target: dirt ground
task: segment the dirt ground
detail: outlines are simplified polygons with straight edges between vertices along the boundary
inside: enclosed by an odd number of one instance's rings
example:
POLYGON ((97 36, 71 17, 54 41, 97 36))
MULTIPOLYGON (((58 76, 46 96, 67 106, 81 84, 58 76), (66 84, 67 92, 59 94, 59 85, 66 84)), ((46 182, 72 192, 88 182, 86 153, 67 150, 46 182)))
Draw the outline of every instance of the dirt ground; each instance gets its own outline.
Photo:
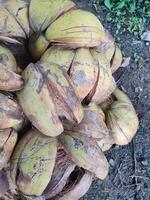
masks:
MULTIPOLYGON (((115 76, 118 86, 123 88, 127 93, 131 99, 137 111, 140 121, 140 126, 136 136, 133 140, 129 145, 120 147, 114 145, 106 154, 110 165, 109 174, 104 181, 94 180, 93 184, 89 192, 82 200, 150 200, 150 132, 149 134, 150 128, 150 45, 148 45, 139 38, 139 37, 129 33, 126 31, 120 35, 121 40, 119 43, 121 48, 124 52, 126 57, 131 57, 130 63, 128 67, 119 69, 115 76), (136 57, 138 56, 138 63, 136 57)), ((106 11, 102 11, 100 7, 97 11, 96 11, 90 1, 80 0, 81 1, 76 1, 83 9, 90 10, 96 14, 101 20, 103 24, 113 35, 115 32, 115 27, 113 23, 103 23, 106 15, 106 11)), ((146 25, 146 30, 150 30, 150 21, 146 25)))

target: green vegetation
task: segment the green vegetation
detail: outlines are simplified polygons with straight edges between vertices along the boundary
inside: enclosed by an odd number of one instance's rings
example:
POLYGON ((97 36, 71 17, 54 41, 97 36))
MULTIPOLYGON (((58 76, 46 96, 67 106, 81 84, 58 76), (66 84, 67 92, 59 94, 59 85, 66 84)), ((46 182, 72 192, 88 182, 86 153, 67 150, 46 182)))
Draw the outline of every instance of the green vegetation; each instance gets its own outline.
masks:
POLYGON ((109 9, 109 12, 106 17, 106 21, 109 22, 115 22, 117 27, 116 35, 120 34, 121 28, 123 28, 136 35, 140 35, 143 33, 144 29, 144 25, 150 16, 150 1, 148 0, 94 0, 96 1, 92 1, 96 4, 100 4, 102 7, 108 11, 109 9))

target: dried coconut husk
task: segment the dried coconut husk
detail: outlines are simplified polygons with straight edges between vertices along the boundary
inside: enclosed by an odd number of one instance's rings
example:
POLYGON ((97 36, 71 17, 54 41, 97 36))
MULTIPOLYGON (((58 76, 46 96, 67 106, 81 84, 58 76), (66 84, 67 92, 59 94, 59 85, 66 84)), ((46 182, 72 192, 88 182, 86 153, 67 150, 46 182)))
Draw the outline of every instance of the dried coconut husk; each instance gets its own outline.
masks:
POLYGON ((96 46, 96 50, 104 54, 109 62, 110 62, 115 52, 115 40, 111 34, 110 35, 109 31, 105 30, 105 35, 104 40, 97 48, 96 46))
POLYGON ((107 160, 104 154, 97 144, 96 140, 90 138, 85 136, 86 135, 77 132, 65 131, 59 138, 60 141, 64 147, 65 151, 70 155, 70 157, 76 164, 77 165, 87 170, 93 174, 97 177, 102 180, 105 179, 108 173, 108 168, 109 168, 107 160))
POLYGON ((63 189, 63 190, 59 195, 52 199, 55 200, 77 200, 81 198, 81 197, 85 195, 90 187, 92 183, 92 179, 93 179, 92 175, 83 170, 83 169, 76 167, 72 174, 71 175, 69 179, 67 184, 66 185, 63 189))
POLYGON ((116 45, 115 51, 113 56, 111 60, 111 69, 113 74, 115 71, 117 71, 117 69, 121 66, 123 59, 123 58, 120 48, 116 45))
POLYGON ((4 170, 0 170, 0 199, 4 199, 2 198, 9 188, 9 185, 6 174, 4 170))
POLYGON ((15 145, 17 141, 17 135, 16 131, 15 131, 12 129, 7 129, 3 130, 0 130, 0 169, 1 169, 7 166, 7 164, 9 160, 14 149, 15 145))
POLYGON ((51 179, 48 185, 42 195, 43 196, 47 199, 50 199, 55 196, 59 194, 63 189, 67 183, 70 175, 73 171, 75 169, 75 165, 69 158, 69 157, 63 149, 59 149, 57 153, 57 156, 55 165, 51 179))

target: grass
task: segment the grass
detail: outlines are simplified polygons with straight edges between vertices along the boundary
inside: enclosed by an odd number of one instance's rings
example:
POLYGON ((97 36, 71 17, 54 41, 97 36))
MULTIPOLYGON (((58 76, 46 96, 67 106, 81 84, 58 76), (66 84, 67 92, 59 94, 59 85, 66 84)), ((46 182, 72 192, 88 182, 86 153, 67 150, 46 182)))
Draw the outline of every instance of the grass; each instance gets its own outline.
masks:
POLYGON ((135 35, 140 35, 144 32, 145 28, 145 24, 148 20, 150 16, 150 0, 94 0, 93 3, 98 4, 100 4, 105 10, 109 11, 106 17, 106 21, 109 22, 115 22, 117 30, 116 31, 116 36, 120 34, 121 29, 123 28, 131 33, 132 33, 135 35))

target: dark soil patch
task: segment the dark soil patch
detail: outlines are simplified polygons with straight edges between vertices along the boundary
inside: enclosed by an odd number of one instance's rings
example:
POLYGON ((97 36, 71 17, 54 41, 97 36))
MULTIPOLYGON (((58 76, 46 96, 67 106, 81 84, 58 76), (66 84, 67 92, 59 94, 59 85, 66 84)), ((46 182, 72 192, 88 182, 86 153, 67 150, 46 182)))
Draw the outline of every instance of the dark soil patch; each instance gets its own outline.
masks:
MULTIPOLYGON (((125 57, 131 57, 130 65, 128 67, 119 69, 115 76, 118 81, 118 86, 124 88, 131 99, 137 111, 140 121, 140 127, 137 134, 133 140, 129 145, 125 146, 115 146, 108 151, 106 155, 110 164, 109 174, 105 180, 101 181, 96 179, 93 184, 89 192, 82 200, 150 200, 150 132, 149 134, 150 128, 150 45, 146 45, 139 37, 125 31, 125 32, 120 35, 120 40, 119 44, 125 55, 125 57)), ((75 1, 84 9, 92 11, 100 18, 104 26, 114 35, 116 26, 112 23, 104 23, 107 12, 100 9, 100 7, 96 12, 94 9, 92 4, 87 1, 79 0, 81 1, 75 1)), ((150 30, 150 20, 146 25, 146 30, 150 30)))

